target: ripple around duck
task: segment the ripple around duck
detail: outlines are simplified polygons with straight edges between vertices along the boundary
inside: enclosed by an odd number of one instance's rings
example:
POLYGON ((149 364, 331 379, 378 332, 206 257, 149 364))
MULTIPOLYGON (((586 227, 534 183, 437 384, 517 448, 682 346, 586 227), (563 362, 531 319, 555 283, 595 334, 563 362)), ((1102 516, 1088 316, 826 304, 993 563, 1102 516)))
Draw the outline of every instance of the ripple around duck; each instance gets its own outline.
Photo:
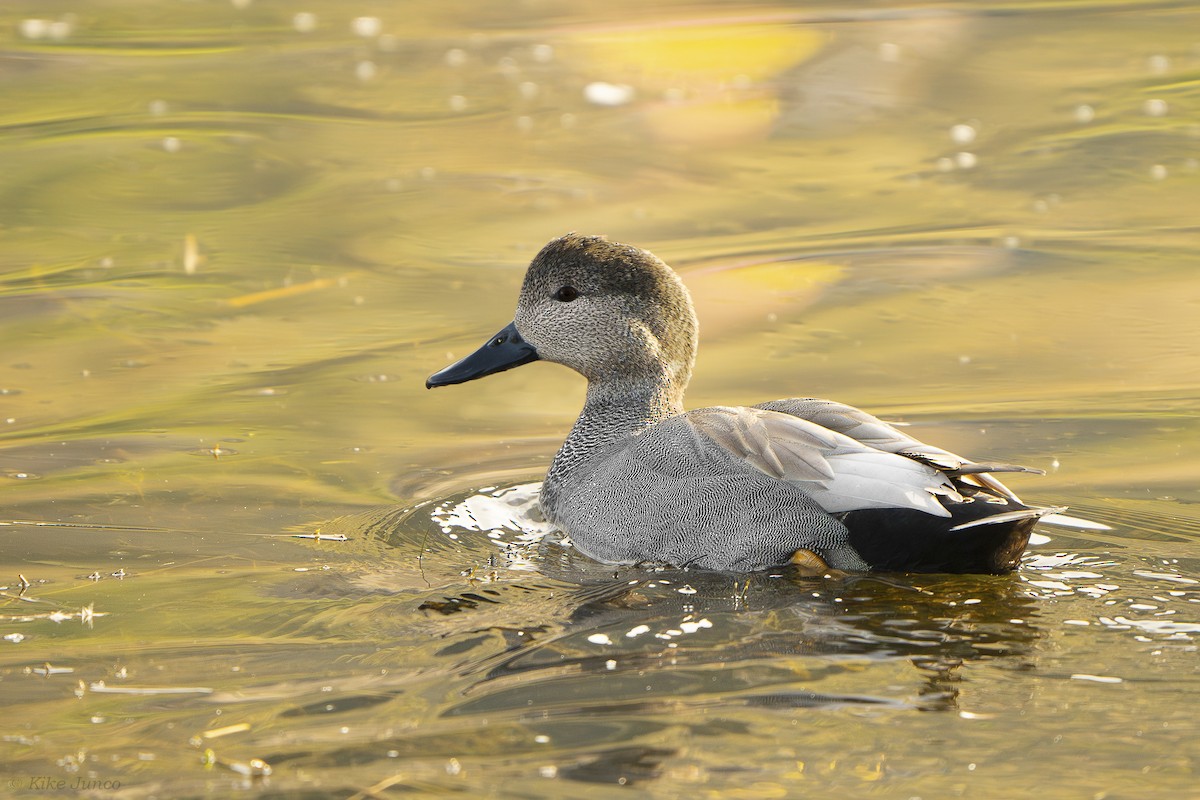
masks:
POLYGON ((971 658, 1023 650, 1033 635, 1030 627, 1011 626, 1007 621, 1032 614, 1027 593, 1012 579, 971 576, 853 576, 842 580, 804 579, 784 569, 748 575, 603 565, 581 556, 563 537, 554 535, 536 512, 536 483, 459 494, 440 502, 345 518, 322 530, 327 533, 358 528, 358 536, 380 544, 407 563, 420 562, 426 589, 418 602, 421 609, 439 619, 444 634, 477 637, 446 649, 458 656, 478 649, 480 631, 522 627, 551 632, 515 649, 459 662, 459 670, 483 684, 542 669, 611 673, 610 661, 670 658, 674 665, 697 665, 786 654, 838 658, 971 658), (972 622, 966 627, 957 619, 965 614, 972 622))
POLYGON ((746 575, 601 565, 582 557, 536 514, 537 483, 460 492, 433 502, 344 517, 321 531, 347 534, 347 604, 314 615, 304 630, 321 640, 352 629, 369 644, 344 663, 361 668, 295 692, 278 716, 282 731, 259 740, 259 750, 275 765, 291 762, 359 786, 349 773, 404 776, 404 785, 433 792, 458 770, 499 761, 572 784, 649 782, 682 769, 738 771, 738 762, 706 753, 704 742, 721 742, 721 752, 753 750, 788 735, 800 746, 845 724, 861 732, 905 714, 906 724, 921 725, 914 712, 942 712, 966 723, 1049 702, 1108 709, 1101 691, 1194 658, 1200 563, 1142 552, 1144 542, 1177 547, 1177 542, 1139 536, 1164 524, 1165 516, 1125 514, 1115 532, 1066 534, 1048 527, 1051 541, 1032 550, 1015 576, 885 575, 813 580, 782 569, 746 575), (420 717, 412 729, 396 722, 420 717))
POLYGON ((1018 583, 1005 579, 931 578, 919 585, 900 579, 811 580, 780 572, 749 576, 664 570, 577 570, 561 544, 550 544, 540 557, 561 567, 552 577, 496 566, 494 575, 426 591, 381 598, 355 599, 336 628, 368 631, 384 648, 354 661, 358 666, 387 667, 368 692, 329 678, 334 691, 323 698, 311 690, 297 697, 283 733, 260 743, 269 761, 332 771, 349 766, 386 770, 399 757, 407 778, 436 780, 450 753, 463 764, 502 757, 507 763, 554 764, 556 777, 581 783, 650 780, 695 748, 690 743, 732 737, 748 747, 798 715, 886 715, 958 710, 959 678, 971 663, 995 663, 1022 670, 1040 633, 1034 624, 1012 625, 1011 618, 1033 616, 1033 602, 1018 583), (423 609, 424 622, 397 623, 392 633, 366 625, 366 617, 401 616, 400 609, 423 609), (392 722, 410 717, 415 706, 426 710, 420 728, 405 730, 392 722), (339 725, 354 733, 330 750, 327 739, 339 725))

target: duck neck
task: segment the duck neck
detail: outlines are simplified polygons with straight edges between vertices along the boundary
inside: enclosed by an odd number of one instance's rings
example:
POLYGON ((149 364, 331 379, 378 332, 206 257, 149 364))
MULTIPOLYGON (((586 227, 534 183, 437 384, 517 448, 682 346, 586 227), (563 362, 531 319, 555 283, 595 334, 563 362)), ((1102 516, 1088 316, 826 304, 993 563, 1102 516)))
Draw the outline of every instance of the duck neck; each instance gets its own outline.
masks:
POLYGON ((585 406, 552 463, 542 488, 542 507, 553 520, 555 503, 562 486, 587 470, 588 462, 612 444, 635 436, 643 430, 683 411, 683 387, 669 377, 660 380, 641 382, 593 380, 589 382, 585 406))

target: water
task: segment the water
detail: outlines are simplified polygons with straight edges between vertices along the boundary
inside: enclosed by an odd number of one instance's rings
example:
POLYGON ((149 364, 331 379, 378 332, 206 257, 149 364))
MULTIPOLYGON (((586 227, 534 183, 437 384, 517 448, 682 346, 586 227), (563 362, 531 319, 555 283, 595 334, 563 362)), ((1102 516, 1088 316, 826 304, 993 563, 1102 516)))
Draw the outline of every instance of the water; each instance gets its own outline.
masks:
POLYGON ((491 796, 596 797, 625 786, 645 795, 1134 798, 1194 793, 1200 582, 1197 431, 1200 323, 1194 211, 1200 201, 1200 15, 1190 4, 745 5, 393 4, 57 3, 9 1, 0 12, 0 342, 0 705, 0 758, 9 794, 163 797, 241 793, 382 796, 455 790, 491 796), (829 396, 908 423, 914 434, 961 453, 1047 469, 1013 485, 1024 496, 1109 523, 1112 532, 1049 529, 1015 576, 878 576, 835 580, 616 569, 590 563, 545 531, 532 506, 539 478, 582 402, 582 380, 561 368, 539 365, 431 393, 422 380, 508 323, 525 263, 545 241, 572 228, 646 246, 678 268, 696 297, 703 338, 689 405, 748 403, 789 395, 829 396))

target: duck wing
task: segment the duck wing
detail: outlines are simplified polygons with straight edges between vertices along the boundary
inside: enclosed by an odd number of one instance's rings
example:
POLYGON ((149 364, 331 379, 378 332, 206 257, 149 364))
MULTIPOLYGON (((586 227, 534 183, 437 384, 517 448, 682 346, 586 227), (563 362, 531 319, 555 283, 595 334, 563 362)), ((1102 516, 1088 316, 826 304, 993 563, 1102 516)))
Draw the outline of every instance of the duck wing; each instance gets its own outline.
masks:
POLYGON ((715 407, 693 411, 684 415, 693 429, 706 437, 738 461, 772 477, 796 485, 830 514, 873 508, 908 508, 939 517, 952 516, 937 498, 942 497, 961 502, 963 498, 948 473, 927 462, 872 446, 811 420, 763 408, 715 407))
MULTIPOLYGON (((969 496, 981 491, 986 495, 1023 504, 1019 497, 991 473, 1016 472, 1044 474, 1043 470, 1008 464, 973 462, 949 451, 917 440, 896 427, 855 407, 829 400, 814 398, 789 398, 762 403, 754 407, 805 419, 876 448, 927 463, 951 476, 960 492, 969 496)), ((1042 509, 1041 522, 1089 530, 1110 530, 1108 525, 1060 513, 1066 508, 1042 509)))
POLYGON ((924 443, 908 435, 896 427, 854 407, 832 401, 813 398, 793 398, 767 402, 754 407, 804 419, 845 435, 871 447, 926 463, 935 468, 955 477, 971 475, 977 476, 966 481, 996 496, 1020 502, 1015 494, 991 474, 997 472, 1021 472, 1044 475, 1043 471, 1018 465, 974 462, 944 449, 924 443))

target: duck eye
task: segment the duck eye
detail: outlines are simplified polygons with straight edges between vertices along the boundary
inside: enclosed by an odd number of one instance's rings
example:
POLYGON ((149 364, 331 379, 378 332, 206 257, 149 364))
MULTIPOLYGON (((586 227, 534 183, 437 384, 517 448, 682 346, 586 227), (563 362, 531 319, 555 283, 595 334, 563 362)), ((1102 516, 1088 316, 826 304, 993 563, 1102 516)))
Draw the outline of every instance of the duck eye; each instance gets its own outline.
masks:
POLYGON ((555 292, 554 297, 557 300, 563 302, 570 302, 578 297, 578 292, 574 287, 568 286, 563 286, 555 292))

